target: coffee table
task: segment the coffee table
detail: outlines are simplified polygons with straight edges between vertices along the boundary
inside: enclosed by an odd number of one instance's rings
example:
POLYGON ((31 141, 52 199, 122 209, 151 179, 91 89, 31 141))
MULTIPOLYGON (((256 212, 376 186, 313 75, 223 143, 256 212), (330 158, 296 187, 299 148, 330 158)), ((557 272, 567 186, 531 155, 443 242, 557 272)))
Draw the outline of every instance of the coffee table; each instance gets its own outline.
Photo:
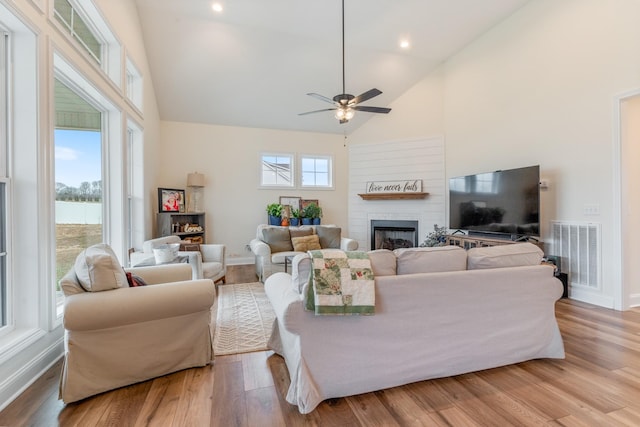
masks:
POLYGON ((291 264, 293 259, 296 256, 294 255, 287 255, 286 257, 285 255, 284 272, 287 273, 288 271, 288 265, 290 265, 291 264))

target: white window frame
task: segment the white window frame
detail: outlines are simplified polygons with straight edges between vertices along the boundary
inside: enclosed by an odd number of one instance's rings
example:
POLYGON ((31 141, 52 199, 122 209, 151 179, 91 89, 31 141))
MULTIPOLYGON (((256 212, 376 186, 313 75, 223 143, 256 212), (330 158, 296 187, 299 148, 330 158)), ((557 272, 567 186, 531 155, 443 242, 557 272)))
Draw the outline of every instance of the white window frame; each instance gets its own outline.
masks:
POLYGON ((13 307, 11 287, 11 246, 10 205, 11 187, 8 175, 9 141, 9 121, 10 89, 9 80, 10 76, 9 61, 9 33, 0 28, 0 85, 4 90, 0 91, 4 96, 0 97, 0 120, 3 124, 0 128, 5 130, 0 135, 0 185, 4 186, 4 192, 0 192, 0 197, 4 198, 1 205, 6 208, 0 213, 0 226, 4 225, 2 232, 5 241, 0 243, 0 248, 4 242, 4 251, 0 250, 0 257, 4 258, 5 269, 3 273, 0 269, 0 294, 4 294, 0 300, 0 336, 7 334, 12 329, 13 321, 12 311, 13 307), (1 323, 4 316, 4 324, 1 323))
MULTIPOLYGON (((126 161, 124 145, 122 141, 123 136, 122 111, 116 106, 65 58, 57 50, 54 54, 54 77, 62 82, 95 108, 102 113, 102 150, 103 216, 103 240, 110 245, 122 263, 126 263, 127 241, 125 234, 121 232, 126 228, 126 161)), ((48 180, 51 184, 51 193, 55 192, 55 168, 51 166, 51 175, 48 180)), ((51 256, 51 265, 55 267, 55 234, 52 239, 51 256)), ((56 323, 61 321, 60 310, 54 310, 56 323)), ((55 233, 55 220, 51 218, 52 223, 50 229, 55 233)), ((50 209, 54 212, 54 198, 53 196, 50 209)), ((56 276, 52 271, 49 281, 56 276)), ((53 152, 49 158, 54 159, 53 152)), ((51 150, 55 149, 51 143, 51 150)), ((53 125, 51 131, 53 133, 53 125)))
POLYGON ((128 55, 125 62, 125 90, 126 98, 138 111, 141 115, 143 110, 143 79, 140 72, 128 55))
POLYGON ((320 154, 299 154, 299 174, 298 172, 299 187, 302 189, 310 189, 319 190, 323 189, 330 190, 334 189, 334 159, 332 155, 320 154), (324 160, 328 160, 328 169, 329 167, 328 176, 329 185, 303 184, 303 161, 306 159, 311 159, 315 160, 319 159, 324 160))
POLYGON ((126 224, 127 228, 126 245, 127 248, 141 248, 145 238, 144 203, 144 134, 141 126, 129 118, 127 121, 126 138, 127 150, 126 149, 127 180, 126 184, 127 188, 126 224))
POLYGON ((285 153, 267 152, 263 152, 259 154, 258 162, 259 168, 259 188, 267 189, 268 188, 285 188, 289 189, 296 188, 296 166, 295 168, 296 157, 294 153, 285 153), (269 156, 281 157, 285 157, 289 158, 291 167, 290 176, 290 184, 265 184, 263 181, 263 170, 264 158, 269 156))
POLYGON ((118 88, 122 88, 122 48, 121 44, 95 4, 92 0, 68 0, 74 9, 83 20, 94 36, 101 43, 101 61, 97 62, 93 54, 74 37, 72 35, 67 26, 61 23, 55 16, 54 1, 50 0, 50 19, 54 26, 60 30, 67 40, 93 65, 101 69, 118 88))

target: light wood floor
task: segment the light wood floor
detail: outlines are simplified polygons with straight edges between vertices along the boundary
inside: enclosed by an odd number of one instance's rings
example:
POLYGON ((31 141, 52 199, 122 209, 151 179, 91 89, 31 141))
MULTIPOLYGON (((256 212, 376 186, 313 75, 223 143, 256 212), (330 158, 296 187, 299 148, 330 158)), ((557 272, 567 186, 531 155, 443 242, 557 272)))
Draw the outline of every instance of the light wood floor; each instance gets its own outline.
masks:
MULTIPOLYGON (((640 426, 640 309, 618 312, 564 299, 557 303, 556 313, 567 352, 565 360, 539 360, 453 377, 421 382, 368 394, 325 401, 312 413, 304 416, 285 401, 289 378, 283 359, 269 351, 217 357, 214 364, 203 368, 190 369, 100 395, 66 406, 57 399, 60 362, 53 367, 0 414, 0 426, 188 426, 470 426, 527 426, 531 425, 596 426, 640 426)), ((250 268, 232 268, 226 278, 232 283, 256 281, 254 273, 250 268)))

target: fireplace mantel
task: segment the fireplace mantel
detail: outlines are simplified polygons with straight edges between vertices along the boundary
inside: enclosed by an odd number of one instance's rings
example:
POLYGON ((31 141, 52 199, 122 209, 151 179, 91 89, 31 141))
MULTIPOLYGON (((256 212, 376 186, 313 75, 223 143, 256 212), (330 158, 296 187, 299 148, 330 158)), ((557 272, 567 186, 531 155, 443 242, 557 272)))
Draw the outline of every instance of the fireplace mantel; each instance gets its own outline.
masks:
POLYGON ((379 193, 361 194, 357 194, 364 200, 382 200, 415 199, 423 199, 430 193, 422 192, 410 192, 405 193, 379 193))

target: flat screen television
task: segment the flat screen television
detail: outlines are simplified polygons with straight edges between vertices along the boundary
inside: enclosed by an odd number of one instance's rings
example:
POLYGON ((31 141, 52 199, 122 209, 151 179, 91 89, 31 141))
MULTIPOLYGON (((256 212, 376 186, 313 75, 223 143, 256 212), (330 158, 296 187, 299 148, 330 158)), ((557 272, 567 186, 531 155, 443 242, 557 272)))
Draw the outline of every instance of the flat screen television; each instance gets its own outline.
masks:
POLYGON ((449 228, 455 230, 465 230, 474 235, 493 235, 498 238, 508 238, 515 240, 530 236, 539 236, 540 213, 539 181, 539 165, 526 167, 450 178, 449 183, 449 228))

